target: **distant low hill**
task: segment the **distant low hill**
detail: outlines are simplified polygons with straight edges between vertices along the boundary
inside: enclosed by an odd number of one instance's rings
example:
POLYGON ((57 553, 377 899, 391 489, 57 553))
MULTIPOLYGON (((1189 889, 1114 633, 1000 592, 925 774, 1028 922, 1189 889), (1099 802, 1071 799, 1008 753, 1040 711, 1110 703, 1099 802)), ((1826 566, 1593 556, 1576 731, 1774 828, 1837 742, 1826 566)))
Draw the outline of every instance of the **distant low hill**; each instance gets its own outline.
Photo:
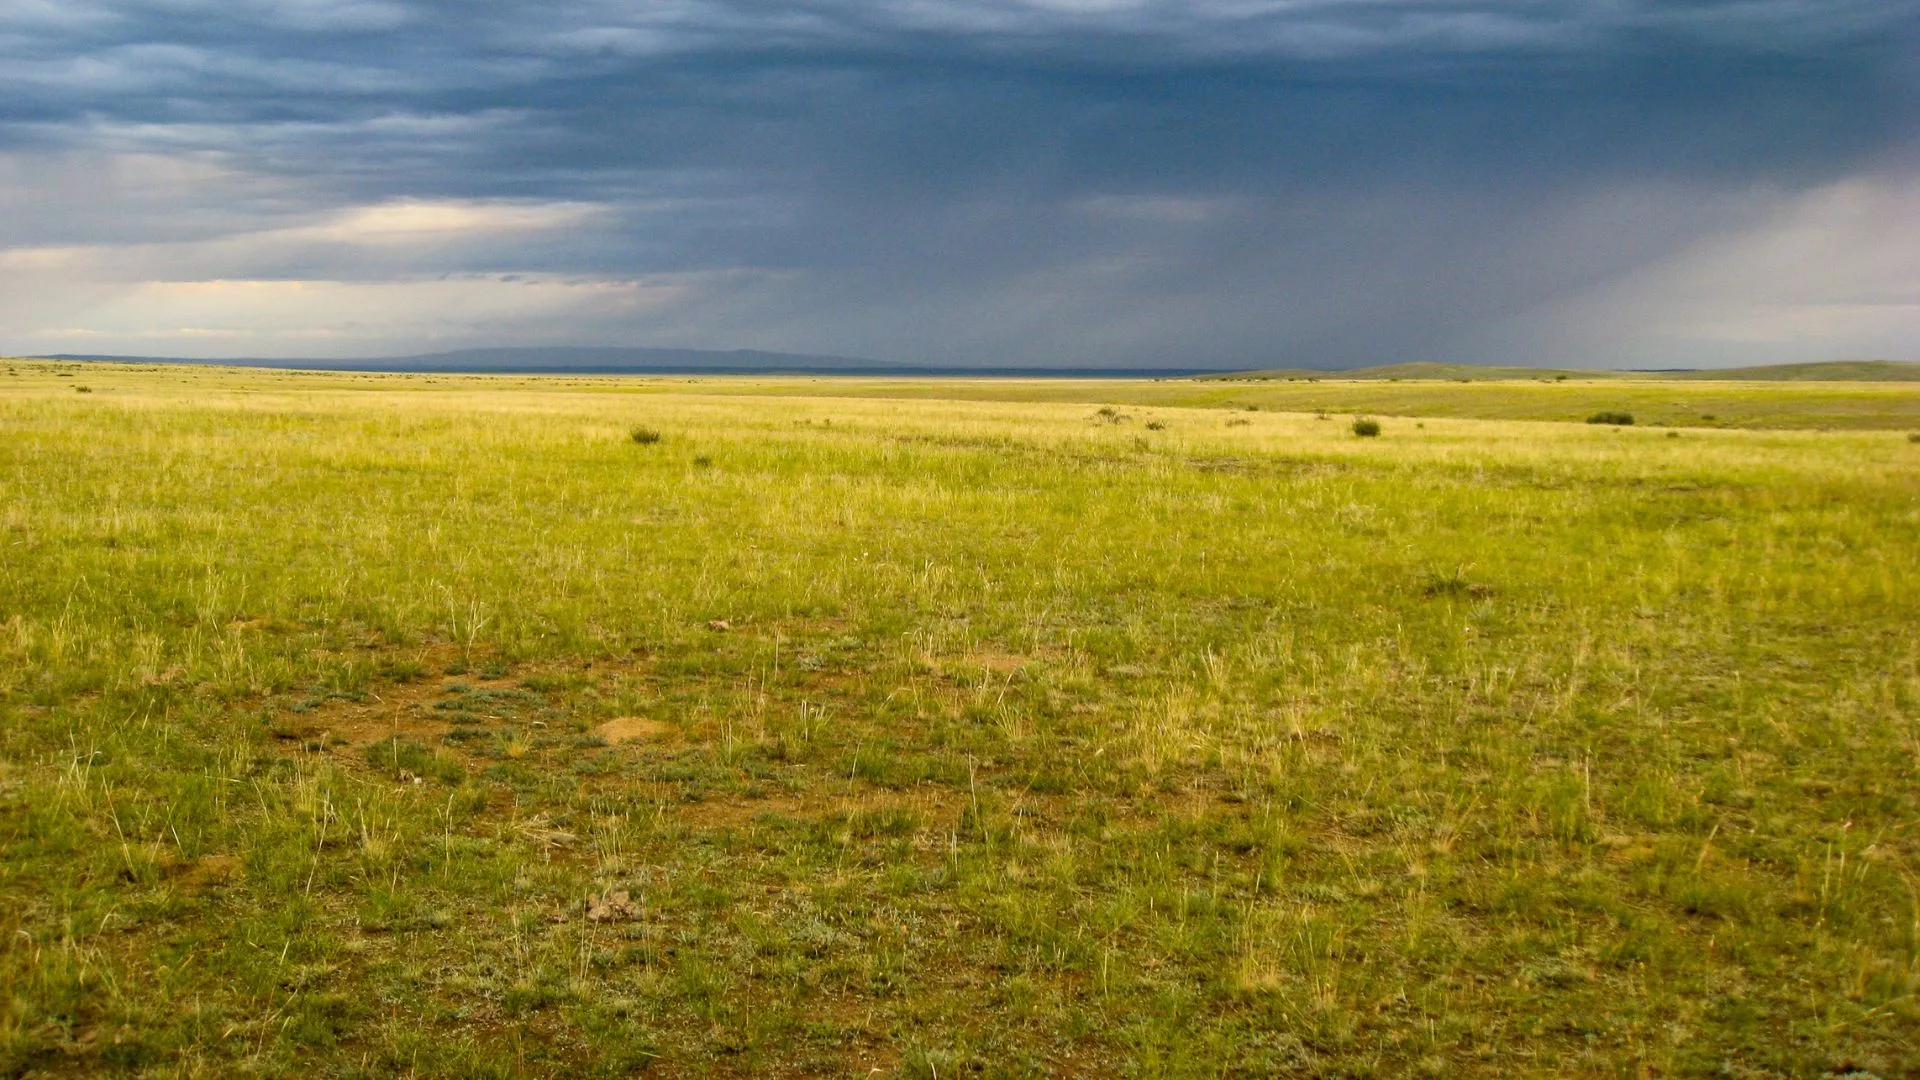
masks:
POLYGON ((1346 369, 1280 369, 1232 372, 1203 377, 1210 379, 1304 380, 1319 379, 1355 380, 1420 380, 1471 381, 1528 380, 1566 378, 1603 379, 1619 378, 1623 373, 1611 371, 1591 371, 1522 367, 1503 367, 1432 362, 1411 362, 1398 364, 1346 369))
POLYGON ((49 360, 249 367, 292 370, 425 373, 538 374, 832 374, 838 375, 1085 378, 1148 378, 1189 377, 1218 371, 1208 368, 977 367, 920 365, 853 357, 751 350, 715 350, 637 347, 506 347, 469 349, 403 356, 364 358, 232 358, 220 359, 86 354, 63 354, 33 358, 49 360))
POLYGON ((144 356, 56 355, 45 359, 157 363, 181 363, 314 370, 487 373, 748 372, 786 371, 803 372, 881 372, 899 370, 902 365, 862 358, 749 350, 714 350, 631 347, 505 347, 469 349, 391 357, 361 358, 259 358, 207 359, 144 356))
POLYGON ((1920 381, 1920 363, 1879 360, 1862 360, 1761 366, 1671 373, 1670 378, 1694 380, 1816 381, 1920 381))
POLYGON ((1286 369, 1232 372, 1201 377, 1222 380, 1274 380, 1451 381, 1652 379, 1665 380, 1728 381, 1920 381, 1920 363, 1876 360, 1868 361, 1839 361, 1730 368, 1648 371, 1626 371, 1487 366, 1430 362, 1418 362, 1338 370, 1286 369))
POLYGON ((971 376, 1077 378, 1184 378, 1237 381, 1602 381, 1626 379, 1742 381, 1920 381, 1920 363, 1877 360, 1820 362, 1734 368, 1630 371, 1487 366, 1457 363, 1417 362, 1345 369, 1279 369, 1224 371, 1189 368, 1133 369, 931 366, 852 357, 753 350, 717 350, 635 347, 500 347, 374 358, 198 358, 65 354, 37 357, 50 360, 180 364, 333 371, 524 374, 833 374, 889 376, 971 376))
POLYGON ((404 370, 464 372, 509 371, 619 371, 636 370, 697 371, 882 371, 900 368, 899 364, 863 358, 753 350, 711 350, 670 348, 618 347, 558 347, 550 348, 481 348, 399 357, 375 362, 404 370))

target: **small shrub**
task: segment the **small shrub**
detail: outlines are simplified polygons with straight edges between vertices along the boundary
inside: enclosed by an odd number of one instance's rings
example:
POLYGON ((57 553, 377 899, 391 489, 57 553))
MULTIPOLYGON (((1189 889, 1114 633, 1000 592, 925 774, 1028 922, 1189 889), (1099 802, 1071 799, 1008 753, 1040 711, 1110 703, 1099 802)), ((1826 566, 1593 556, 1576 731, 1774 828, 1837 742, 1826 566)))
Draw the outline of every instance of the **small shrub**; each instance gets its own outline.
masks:
POLYGON ((1920 444, 1920 431, 1907 433, 1907 442, 1914 444, 1920 444))
POLYGON ((1634 417, 1631 413, 1616 411, 1602 411, 1591 415, 1585 421, 1589 424, 1599 424, 1623 426, 1629 426, 1635 423, 1634 417))
POLYGON ((1378 421, 1368 418, 1359 418, 1354 421, 1351 429, 1354 435, 1360 437, 1375 437, 1381 434, 1381 426, 1378 421))
POLYGON ((662 437, 660 432, 654 429, 645 427, 635 427, 630 433, 630 437, 633 443, 641 445, 649 445, 659 443, 662 437))
POLYGON ((74 389, 76 393, 81 393, 85 394, 93 392, 92 391, 91 387, 84 385, 76 385, 74 389))
POLYGON ((1166 426, 1163 422, 1157 421, 1150 421, 1145 425, 1148 430, 1157 431, 1164 430, 1166 426))

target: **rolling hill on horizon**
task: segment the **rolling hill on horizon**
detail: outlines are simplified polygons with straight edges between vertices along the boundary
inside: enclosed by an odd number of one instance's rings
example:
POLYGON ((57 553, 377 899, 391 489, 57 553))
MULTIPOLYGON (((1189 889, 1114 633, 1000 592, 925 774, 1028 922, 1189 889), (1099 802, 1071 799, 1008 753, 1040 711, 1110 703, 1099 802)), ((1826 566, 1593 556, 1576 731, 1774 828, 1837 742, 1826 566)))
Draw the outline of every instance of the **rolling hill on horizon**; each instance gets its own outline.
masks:
POLYGON ((732 350, 638 347, 568 347, 477 348, 387 357, 345 358, 202 358, 89 354, 56 354, 30 358, 69 361, 177 364, 333 371, 532 374, 777 374, 896 375, 1087 376, 1155 377, 1212 374, 1221 369, 1197 366, 1153 368, 1050 367, 922 364, 844 356, 742 349, 732 350))
POLYGON ((502 347, 465 349, 387 357, 349 358, 202 358, 60 354, 44 359, 120 362, 177 363, 295 369, 485 373, 667 371, 888 371, 901 369, 904 365, 862 358, 755 350, 716 350, 615 346, 611 347, 502 347))
POLYGON ((635 347, 495 347, 373 358, 203 358, 85 354, 59 354, 29 358, 64 361, 174 364, 338 371, 533 374, 779 374, 980 376, 1183 377, 1211 380, 1507 381, 1644 379, 1704 381, 1920 381, 1920 361, 1849 360, 1711 369, 1628 370, 1498 366, 1426 361, 1338 369, 1290 368, 1225 371, 1195 367, 1129 368, 927 365, 842 356, 771 351, 635 347))
POLYGON ((1676 372, 1670 376, 1679 379, 1709 379, 1783 381, 1920 381, 1920 363, 1883 360, 1836 361, 1756 366, 1706 371, 1676 372))
POLYGON ((1920 363, 1883 360, 1847 360, 1710 369, 1634 370, 1624 369, 1561 369, 1538 367, 1509 367, 1425 361, 1344 369, 1277 369, 1230 372, 1200 377, 1215 380, 1256 380, 1260 381, 1313 379, 1411 381, 1449 381, 1665 379, 1703 381, 1920 381, 1920 363))

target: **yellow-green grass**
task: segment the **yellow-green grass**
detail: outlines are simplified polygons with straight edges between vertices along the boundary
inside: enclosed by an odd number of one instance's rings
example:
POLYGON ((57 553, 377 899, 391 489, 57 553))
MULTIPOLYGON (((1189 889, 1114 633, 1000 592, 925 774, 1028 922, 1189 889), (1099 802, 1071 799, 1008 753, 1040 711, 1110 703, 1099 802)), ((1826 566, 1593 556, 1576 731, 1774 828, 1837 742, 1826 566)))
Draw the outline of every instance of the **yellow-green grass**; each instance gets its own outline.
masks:
MULTIPOLYGON (((1080 404, 1372 415, 1418 419, 1461 418, 1572 422, 1604 412, 1628 412, 1640 425, 1768 430, 1920 430, 1920 383, 1818 383, 1748 382, 1679 383, 1659 380, 1482 380, 1470 382, 1309 379, 1246 382, 1206 379, 929 378, 818 376, 634 376, 618 378, 567 376, 482 376, 307 372, 293 375, 316 387, 427 391, 460 384, 497 390, 586 391, 597 393, 731 395, 1080 404)), ((76 378, 111 387, 116 367, 67 365, 76 378)), ((229 369, 205 369, 189 377, 208 387, 249 375, 229 369)))
MULTIPOLYGON (((1914 1074, 1920 1009, 1920 447, 1898 431, 1646 430, 1562 423, 1388 418, 1381 438, 1355 439, 1345 417, 1148 405, 841 397, 897 384, 358 376, 14 364, 0 391, 0 1073, 190 1075, 1113 1075, 1914 1074)), ((1820 386, 1762 396, 1776 416, 1826 409, 1820 386)), ((1021 386, 1109 400, 1107 387, 1021 386)))
POLYGON ((1640 425, 1707 428, 1875 430, 1920 429, 1920 383, 1675 382, 1649 379, 1472 381, 1299 379, 1242 381, 1218 379, 1121 380, 1021 379, 942 380, 821 377, 817 379, 712 379, 699 382, 716 392, 786 395, 798 392, 836 396, 1100 403, 1171 407, 1244 409, 1433 418, 1582 421, 1598 412, 1628 412, 1640 425))
MULTIPOLYGON (((1067 403, 1377 415, 1387 417, 1583 421, 1599 413, 1626 412, 1640 425, 1768 430, 1920 430, 1920 381, 1843 381, 1813 382, 1772 379, 1689 381, 1683 378, 1591 373, 1592 377, 1447 380, 1434 378, 1122 379, 855 377, 839 376, 638 376, 414 375, 317 372, 284 372, 293 385, 346 389, 433 390, 451 386, 644 394, 668 393, 1067 403)), ((182 386, 245 386, 255 376, 245 369, 14 360, 0 362, 11 377, 32 383, 54 377, 109 392, 120 377, 171 371, 182 386)))

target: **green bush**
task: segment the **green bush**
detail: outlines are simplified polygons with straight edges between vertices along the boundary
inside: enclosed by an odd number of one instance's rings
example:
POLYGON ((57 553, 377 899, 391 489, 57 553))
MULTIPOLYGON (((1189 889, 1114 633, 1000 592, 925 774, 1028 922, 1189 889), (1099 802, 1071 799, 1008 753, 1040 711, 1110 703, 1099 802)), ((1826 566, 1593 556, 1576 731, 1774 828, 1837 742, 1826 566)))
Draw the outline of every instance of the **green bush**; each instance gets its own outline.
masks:
POLYGON ((635 427, 630 434, 631 439, 635 444, 644 445, 650 445, 660 442, 662 437, 659 431, 645 427, 635 427))
POLYGON ((1615 411, 1603 411, 1590 415, 1585 422, 1591 424, 1603 424, 1625 426, 1633 425, 1635 421, 1631 413, 1615 411))
POLYGON ((1378 421, 1368 418, 1358 418, 1352 424, 1352 433, 1359 437, 1375 437, 1381 434, 1381 426, 1378 421))

